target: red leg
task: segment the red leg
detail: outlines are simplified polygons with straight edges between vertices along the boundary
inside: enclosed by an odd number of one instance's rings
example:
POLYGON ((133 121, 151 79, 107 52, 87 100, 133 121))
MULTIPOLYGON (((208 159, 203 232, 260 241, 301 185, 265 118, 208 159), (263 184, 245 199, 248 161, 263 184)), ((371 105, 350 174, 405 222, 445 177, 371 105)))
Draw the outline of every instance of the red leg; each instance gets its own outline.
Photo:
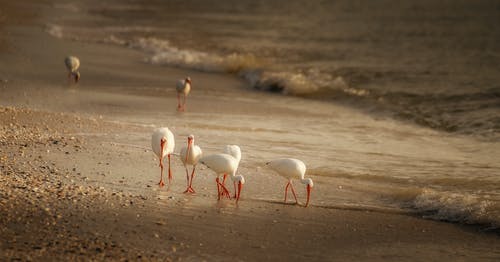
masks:
POLYGON ((178 105, 177 110, 180 111, 181 111, 180 94, 178 92, 177 95, 178 105))
POLYGON ((216 181, 218 193, 218 200, 220 200, 221 194, 221 192, 219 179, 217 176, 216 181))
POLYGON ((226 181, 227 175, 228 174, 224 174, 223 180, 222 183, 224 186, 226 181))
POLYGON ((228 190, 225 186, 221 184, 222 191, 222 195, 228 197, 230 200, 231 198, 230 194, 228 190))
POLYGON ((172 178, 171 169, 171 158, 170 156, 172 155, 168 154, 168 160, 169 168, 168 172, 169 186, 171 183, 172 178))
POLYGON ((189 192, 190 182, 189 177, 189 173, 186 165, 185 167, 186 175, 187 183, 187 187, 185 191, 182 193, 187 193, 189 192))
POLYGON ((189 188, 191 193, 195 193, 194 189, 192 188, 192 184, 195 172, 195 170, 196 166, 193 166, 193 171, 192 169, 191 177, 189 185, 189 188))
POLYGON ((287 194, 288 188, 290 184, 290 182, 288 182, 285 188, 285 197, 284 201, 286 204, 287 198, 287 194))
POLYGON ((186 96, 185 92, 183 96, 183 100, 182 111, 186 110, 185 109, 186 101, 186 96))
POLYGON ((298 202, 296 194, 292 183, 290 183, 292 192, 294 197, 296 201, 296 204, 298 204, 298 202))
POLYGON ((162 159, 160 159, 160 163, 159 165, 161 169, 161 178, 159 183, 158 183, 160 187, 163 187, 164 186, 163 177, 163 163, 162 159))
POLYGON ((237 198, 237 190, 236 181, 233 181, 234 189, 234 194, 233 198, 237 198))
POLYGON ((230 197, 231 199, 230 194, 226 187, 221 183, 220 183, 218 179, 217 180, 217 181, 220 186, 220 196, 225 196, 229 198, 230 200, 230 197))

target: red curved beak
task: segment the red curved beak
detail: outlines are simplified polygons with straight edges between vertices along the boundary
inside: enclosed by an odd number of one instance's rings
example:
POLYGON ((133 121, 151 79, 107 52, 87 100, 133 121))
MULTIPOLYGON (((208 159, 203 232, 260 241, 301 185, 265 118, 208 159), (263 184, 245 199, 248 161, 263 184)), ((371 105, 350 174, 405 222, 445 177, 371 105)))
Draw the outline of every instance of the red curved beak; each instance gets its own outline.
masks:
POLYGON ((236 201, 237 203, 240 197, 241 192, 243 185, 241 182, 238 182, 238 191, 236 201))
POLYGON ((166 139, 162 138, 160 142, 161 149, 160 154, 161 159, 163 156, 164 147, 165 147, 167 142, 166 139))
POLYGON ((312 188, 310 185, 307 185, 307 200, 305 206, 306 207, 308 206, 310 198, 310 195, 312 188))

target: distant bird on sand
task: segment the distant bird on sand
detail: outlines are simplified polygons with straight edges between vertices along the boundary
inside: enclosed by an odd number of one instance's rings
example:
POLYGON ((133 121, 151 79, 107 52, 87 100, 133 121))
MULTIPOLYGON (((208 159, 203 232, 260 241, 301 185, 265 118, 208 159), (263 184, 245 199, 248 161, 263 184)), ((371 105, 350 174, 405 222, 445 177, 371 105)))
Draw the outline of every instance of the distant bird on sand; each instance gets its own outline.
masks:
POLYGON ((200 147, 194 144, 194 136, 189 134, 187 142, 187 146, 183 147, 180 152, 180 156, 185 168, 186 172, 187 183, 187 187, 186 191, 183 192, 186 193, 195 193, 194 189, 192 188, 192 184, 194 176, 196 166, 198 163, 199 158, 202 156, 202 151, 200 147), (191 178, 189 178, 188 170, 187 165, 191 165, 193 166, 191 176, 191 178))
POLYGON ((240 175, 235 175, 240 161, 231 155, 222 153, 223 154, 215 154, 206 156, 201 158, 199 162, 205 165, 216 173, 216 180, 218 192, 218 200, 220 200, 221 196, 226 196, 230 198, 229 192, 225 186, 220 182, 220 176, 225 174, 229 174, 234 183, 238 185, 237 194, 235 191, 236 199, 237 203, 241 195, 242 187, 245 182, 244 176, 240 175))
POLYGON ((80 74, 78 70, 79 66, 80 66, 80 62, 78 58, 74 56, 69 56, 67 57, 66 57, 64 62, 65 62, 66 67, 68 70, 69 71, 68 76, 68 80, 72 81, 71 80, 71 78, 74 78, 74 82, 77 84, 80 78, 80 74))
POLYGON ((155 130, 152 135, 152 139, 151 143, 153 152, 155 153, 159 160, 159 165, 161 169, 161 178, 159 183, 160 187, 164 186, 163 177, 163 159, 166 155, 168 158, 168 173, 169 185, 171 182, 172 177, 171 170, 171 166, 170 157, 174 150, 175 146, 175 142, 173 133, 167 127, 163 127, 155 130))
POLYGON ((185 111, 186 99, 186 98, 190 92, 191 88, 191 81, 190 77, 187 77, 183 80, 178 80, 176 87, 177 93, 178 106, 177 109, 179 111, 185 111), (182 93, 183 97, 183 101, 181 105, 181 101, 180 97, 182 93))
POLYGON ((290 186, 297 205, 298 203, 297 197, 292 183, 292 179, 298 179, 301 183, 306 185, 307 195, 307 201, 305 205, 307 207, 309 202, 310 196, 311 191, 313 186, 313 181, 309 178, 304 178, 306 170, 305 164, 301 161, 297 159, 289 158, 282 158, 284 159, 279 159, 266 163, 269 167, 288 180, 288 182, 285 188, 285 198, 284 202, 286 203, 287 197, 287 191, 290 186))

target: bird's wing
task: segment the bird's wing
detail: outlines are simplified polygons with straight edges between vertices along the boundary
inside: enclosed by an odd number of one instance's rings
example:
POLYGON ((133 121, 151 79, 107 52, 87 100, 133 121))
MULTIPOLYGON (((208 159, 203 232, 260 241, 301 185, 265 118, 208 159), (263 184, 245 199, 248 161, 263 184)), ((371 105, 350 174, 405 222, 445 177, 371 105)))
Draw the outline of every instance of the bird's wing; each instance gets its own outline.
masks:
POLYGON ((176 85, 176 90, 180 92, 180 91, 184 90, 185 86, 185 81, 183 80, 178 80, 177 84, 176 85))
POLYGON ((241 150, 239 146, 235 145, 226 145, 223 152, 226 154, 230 155, 237 159, 239 163, 239 160, 241 160, 241 150))

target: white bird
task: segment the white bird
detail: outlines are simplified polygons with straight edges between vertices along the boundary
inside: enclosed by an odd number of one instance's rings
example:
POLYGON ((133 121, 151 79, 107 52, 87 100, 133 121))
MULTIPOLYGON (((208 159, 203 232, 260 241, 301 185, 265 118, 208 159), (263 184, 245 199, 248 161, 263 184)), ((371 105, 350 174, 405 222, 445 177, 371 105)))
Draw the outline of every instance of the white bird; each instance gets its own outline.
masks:
MULTIPOLYGON (((242 156, 240 147, 236 145, 226 145, 224 148, 223 153, 233 156, 237 161, 238 167, 241 160, 241 156, 242 156)), ((236 197, 236 183, 233 179, 234 189, 234 197, 236 197)), ((225 187, 225 183, 227 174, 224 174, 224 175, 222 183, 225 187)))
POLYGON ((297 196, 296 196, 294 188, 293 189, 292 179, 299 179, 301 183, 306 185, 307 193, 307 201, 305 205, 307 207, 309 202, 311 190, 313 186, 313 182, 311 178, 304 178, 306 170, 305 164, 301 161, 297 159, 289 158, 285 158, 281 159, 278 159, 265 164, 282 176, 288 179, 288 182, 285 188, 285 198, 284 202, 286 203, 288 187, 290 186, 295 199, 297 204, 298 204, 297 196))
POLYGON ((183 147, 180 152, 180 156, 185 168, 186 172, 187 183, 187 187, 186 191, 183 192, 185 193, 189 192, 191 193, 195 193, 194 189, 192 188, 192 184, 196 166, 200 157, 202 156, 202 151, 200 147, 194 144, 194 135, 189 135, 188 137, 187 146, 183 147), (191 175, 191 179, 189 178, 187 165, 192 165, 193 167, 191 175))
POLYGON ((67 69, 68 69, 69 73, 68 74, 68 80, 71 80, 72 77, 74 77, 75 84, 76 82, 77 84, 80 78, 80 74, 78 70, 79 66, 80 66, 80 62, 78 58, 74 56, 67 56, 64 61, 67 69))
POLYGON ((230 174, 233 182, 238 184, 238 190, 236 196, 236 203, 239 199, 241 194, 242 187, 245 182, 244 176, 240 175, 235 175, 240 161, 231 155, 222 153, 223 154, 215 154, 206 156, 201 158, 199 162, 205 165, 216 173, 216 180, 218 192, 218 199, 219 201, 221 196, 226 196, 230 198, 228 189, 220 182, 219 176, 226 174, 230 174))
POLYGON ((191 87, 191 81, 190 77, 186 77, 185 79, 178 80, 176 87, 177 93, 178 106, 177 109, 179 111, 183 111, 185 110, 186 98, 189 93, 190 93, 191 87), (183 102, 181 106, 181 104, 180 97, 182 93, 183 97, 183 102))
POLYGON ((171 182, 172 177, 171 170, 171 166, 170 157, 174 150, 175 146, 175 142, 173 133, 167 127, 163 127, 155 130, 152 135, 152 139, 151 143, 153 151, 159 159, 159 165, 161 168, 161 178, 159 184, 161 187, 164 186, 163 177, 163 159, 166 155, 168 158, 168 162, 169 166, 168 169, 168 173, 169 185, 171 182))

